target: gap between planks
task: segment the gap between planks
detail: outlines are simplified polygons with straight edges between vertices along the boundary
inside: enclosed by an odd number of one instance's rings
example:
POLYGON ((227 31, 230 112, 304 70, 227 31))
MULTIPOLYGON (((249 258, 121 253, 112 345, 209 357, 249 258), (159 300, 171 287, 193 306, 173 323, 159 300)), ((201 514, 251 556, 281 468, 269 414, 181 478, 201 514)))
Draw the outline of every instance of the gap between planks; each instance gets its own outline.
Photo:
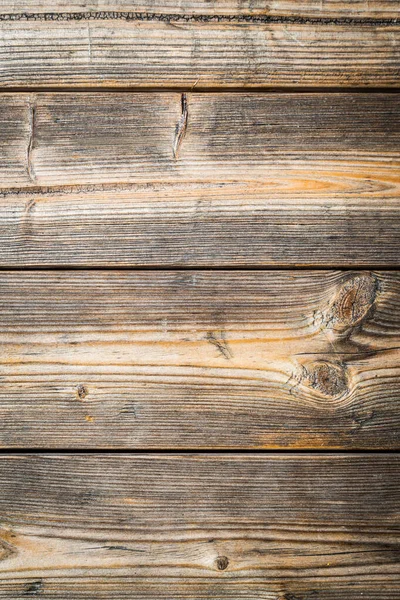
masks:
POLYGON ((241 455, 243 454, 255 456, 282 455, 342 455, 350 456, 369 455, 400 455, 400 450, 394 449, 374 449, 352 448, 351 450, 326 448, 312 448, 306 449, 284 448, 278 449, 274 448, 240 449, 236 448, 216 449, 198 449, 197 447, 181 449, 172 447, 168 448, 130 449, 121 448, 121 449, 102 447, 89 449, 85 448, 45 448, 23 447, 21 448, 0 448, 0 456, 24 454, 42 454, 83 455, 108 454, 129 456, 130 455, 191 455, 195 454, 200 456, 213 455, 241 455))
POLYGON ((132 272, 163 272, 180 271, 185 272, 198 271, 207 272, 211 271, 226 272, 235 272, 239 271, 244 273, 248 272, 289 271, 334 271, 338 270, 346 272, 366 272, 378 270, 391 272, 395 272, 399 271, 400 267, 395 265, 386 266, 370 264, 366 265, 359 265, 355 263, 351 266, 342 266, 341 264, 325 266, 323 265, 307 265, 309 264, 292 265, 285 263, 281 265, 277 264, 265 266, 261 265, 252 265, 212 266, 197 266, 194 262, 193 265, 157 265, 131 266, 127 265, 95 266, 76 265, 38 266, 0 266, 0 272, 58 272, 74 271, 113 272, 123 271, 132 272))
POLYGON ((196 85, 191 87, 187 86, 151 86, 147 87, 139 86, 90 86, 76 87, 68 85, 62 86, 19 86, 9 87, 0 85, 0 94, 18 94, 31 93, 44 94, 48 93, 57 94, 69 93, 74 94, 96 93, 111 94, 158 94, 163 93, 186 94, 211 94, 238 95, 242 94, 251 95, 291 94, 295 95, 308 94, 395 94, 400 94, 400 79, 399 86, 395 87, 376 86, 372 87, 322 86, 318 87, 308 86, 271 86, 247 87, 243 86, 231 87, 215 87, 196 85))

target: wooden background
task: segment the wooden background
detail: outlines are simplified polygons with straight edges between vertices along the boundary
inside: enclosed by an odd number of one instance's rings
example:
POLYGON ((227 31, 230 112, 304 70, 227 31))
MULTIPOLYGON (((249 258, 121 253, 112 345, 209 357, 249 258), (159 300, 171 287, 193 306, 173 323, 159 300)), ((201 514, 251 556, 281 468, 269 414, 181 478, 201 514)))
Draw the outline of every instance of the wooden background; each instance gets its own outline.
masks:
POLYGON ((400 266, 400 0, 152 0, 146 3, 136 0, 2 0, 0 16, 0 599, 23 600, 29 596, 58 600, 400 600, 400 266))

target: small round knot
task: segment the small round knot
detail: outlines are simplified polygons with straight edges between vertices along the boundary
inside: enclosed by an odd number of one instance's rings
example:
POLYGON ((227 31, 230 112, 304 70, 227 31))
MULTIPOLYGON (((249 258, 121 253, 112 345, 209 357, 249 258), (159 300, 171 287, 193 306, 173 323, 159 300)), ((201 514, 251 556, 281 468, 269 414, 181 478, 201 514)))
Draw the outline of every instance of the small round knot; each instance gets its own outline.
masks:
POLYGON ((229 562, 228 558, 225 556, 218 556, 216 560, 216 563, 218 570, 222 570, 220 571, 227 569, 229 562))
POLYGON ((76 391, 77 395, 80 400, 82 400, 87 396, 88 392, 88 390, 86 386, 82 384, 81 384, 77 386, 76 391))

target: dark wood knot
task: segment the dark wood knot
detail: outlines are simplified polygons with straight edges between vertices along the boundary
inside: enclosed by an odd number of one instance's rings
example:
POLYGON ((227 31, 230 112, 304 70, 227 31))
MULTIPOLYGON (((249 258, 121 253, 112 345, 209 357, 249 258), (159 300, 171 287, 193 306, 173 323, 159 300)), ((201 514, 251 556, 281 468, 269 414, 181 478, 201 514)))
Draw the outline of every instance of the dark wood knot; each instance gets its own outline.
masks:
POLYGON ((229 564, 229 561, 227 557, 225 556, 218 556, 216 560, 216 563, 218 570, 226 570, 229 564))
POLYGON ((77 386, 76 391, 77 395, 80 400, 83 400, 88 394, 89 393, 87 388, 85 385, 81 384, 77 386))

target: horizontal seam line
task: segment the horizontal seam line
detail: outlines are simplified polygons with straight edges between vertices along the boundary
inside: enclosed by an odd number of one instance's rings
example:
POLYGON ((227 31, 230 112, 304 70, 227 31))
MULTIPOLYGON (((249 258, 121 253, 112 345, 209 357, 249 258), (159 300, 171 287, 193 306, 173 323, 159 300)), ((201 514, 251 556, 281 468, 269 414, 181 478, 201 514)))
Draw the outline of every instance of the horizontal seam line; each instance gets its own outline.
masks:
POLYGON ((194 264, 182 266, 171 263, 170 265, 136 265, 131 266, 123 265, 98 265, 94 266, 88 265, 83 265, 31 266, 0 266, 0 272, 36 272, 95 271, 122 271, 143 272, 150 271, 154 272, 197 271, 224 271, 228 272, 271 271, 357 271, 357 272, 374 270, 383 272, 388 271, 400 271, 400 265, 387 265, 383 264, 373 265, 360 265, 356 264, 348 265, 333 265, 324 263, 316 265, 299 265, 286 263, 282 265, 228 265, 224 266, 216 265, 207 266, 194 264))
POLYGON ((0 14, 0 21, 7 22, 32 21, 80 21, 84 20, 101 21, 113 20, 159 22, 208 23, 226 23, 239 24, 244 23, 257 24, 280 23, 312 25, 359 25, 389 26, 398 24, 398 18, 350 17, 332 17, 272 15, 251 15, 247 14, 237 15, 187 14, 138 12, 124 11, 83 11, 79 12, 64 12, 10 13, 0 14))
POLYGON ((311 448, 309 449, 268 449, 261 448, 225 449, 189 448, 184 449, 176 448, 127 448, 123 449, 109 448, 106 446, 95 448, 36 448, 6 448, 4 447, 0 449, 0 455, 21 454, 66 454, 70 455, 85 454, 91 454, 158 455, 166 455, 170 454, 177 455, 187 455, 191 454, 202 455, 238 455, 242 454, 251 455, 305 455, 310 454, 350 456, 364 455, 368 454, 373 455, 391 455, 395 454, 400 455, 400 449, 349 449, 351 450, 341 449, 311 448))
POLYGON ((269 95, 274 94, 387 94, 399 94, 400 86, 364 86, 360 87, 348 86, 297 86, 291 85, 286 87, 273 84, 267 84, 260 86, 227 86, 211 87, 203 86, 190 87, 183 85, 169 86, 141 86, 136 84, 131 86, 121 85, 85 86, 63 85, 29 86, 9 86, 0 84, 0 94, 21 94, 28 93, 47 94, 51 93, 68 94, 94 94, 98 93, 119 94, 163 94, 167 93, 214 94, 238 95, 261 94, 269 95))

